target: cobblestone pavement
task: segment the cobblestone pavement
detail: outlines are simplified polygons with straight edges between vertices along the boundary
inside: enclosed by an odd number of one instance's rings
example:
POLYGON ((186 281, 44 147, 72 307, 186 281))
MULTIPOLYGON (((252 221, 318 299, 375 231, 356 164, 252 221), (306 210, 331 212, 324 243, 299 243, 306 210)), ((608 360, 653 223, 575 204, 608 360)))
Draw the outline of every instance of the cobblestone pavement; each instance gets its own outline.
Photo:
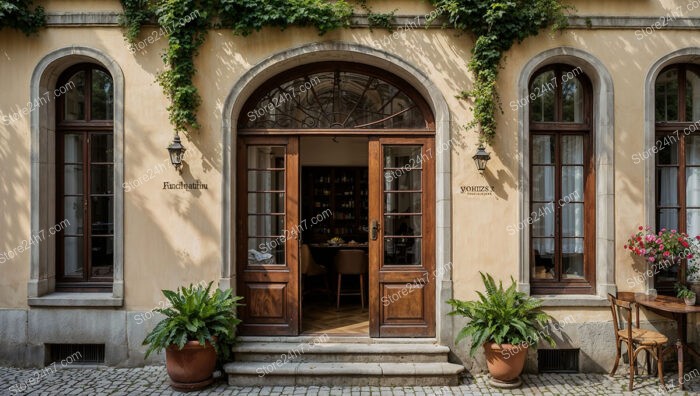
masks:
MULTIPOLYGON (((675 378, 670 393, 662 393, 657 380, 643 375, 636 378, 634 392, 626 392, 627 378, 621 371, 613 379, 601 374, 556 374, 524 375, 522 388, 510 391, 500 390, 488 387, 486 375, 464 375, 461 386, 450 387, 299 387, 265 386, 263 378, 259 387, 241 387, 229 386, 222 378, 205 391, 186 395, 250 395, 273 396, 277 395, 354 396, 376 395, 380 396, 469 395, 653 395, 669 394, 674 395, 695 394, 700 395, 700 373, 696 370, 694 375, 688 375, 687 389, 684 393, 678 390, 677 378, 671 373, 666 378, 667 385, 675 378)), ((66 368, 47 373, 41 370, 0 368, 0 395, 172 395, 183 394, 170 390, 167 374, 161 365, 143 368, 131 369, 101 368, 91 369, 66 368)))

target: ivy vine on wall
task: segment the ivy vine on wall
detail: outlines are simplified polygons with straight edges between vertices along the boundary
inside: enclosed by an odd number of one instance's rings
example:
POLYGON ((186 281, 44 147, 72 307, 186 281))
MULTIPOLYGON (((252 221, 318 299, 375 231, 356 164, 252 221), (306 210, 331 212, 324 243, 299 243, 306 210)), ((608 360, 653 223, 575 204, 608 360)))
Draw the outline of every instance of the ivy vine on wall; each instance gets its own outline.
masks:
POLYGON ((0 0, 0 30, 6 27, 19 30, 28 35, 35 33, 42 27, 46 25, 44 8, 40 6, 34 7, 32 0, 16 0, 12 1, 0 0))
POLYGON ((551 25, 554 31, 562 29, 567 25, 567 12, 574 8, 562 5, 560 0, 431 0, 436 7, 444 10, 450 25, 460 31, 472 33, 476 39, 468 67, 474 78, 474 85, 471 90, 462 92, 458 98, 473 101, 474 120, 467 125, 468 129, 479 127, 480 142, 492 143, 496 130, 496 113, 502 110, 496 85, 502 55, 515 44, 522 42, 525 38, 536 35, 543 29, 551 25))

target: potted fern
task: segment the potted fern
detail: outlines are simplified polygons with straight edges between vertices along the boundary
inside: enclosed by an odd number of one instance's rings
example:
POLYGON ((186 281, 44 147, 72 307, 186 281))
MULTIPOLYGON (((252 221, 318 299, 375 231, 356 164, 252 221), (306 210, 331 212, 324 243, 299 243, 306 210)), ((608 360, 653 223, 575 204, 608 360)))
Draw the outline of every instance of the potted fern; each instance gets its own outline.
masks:
POLYGON ((161 290, 171 306, 153 310, 166 316, 145 338, 142 344, 149 346, 146 352, 146 358, 153 352, 160 353, 164 348, 166 352, 166 369, 171 379, 171 385, 175 390, 188 391, 202 389, 210 385, 213 381, 212 375, 216 366, 218 356, 219 360, 224 361, 228 358, 235 339, 235 330, 240 321, 236 315, 238 303, 243 297, 233 296, 231 289, 224 291, 217 289, 211 294, 212 281, 206 287, 201 284, 178 288, 177 291, 161 290))
POLYGON ((520 386, 521 382, 519 377, 523 370, 528 348, 536 345, 539 340, 545 340, 554 348, 554 341, 548 332, 543 331, 552 318, 541 309, 541 301, 531 297, 517 290, 515 281, 511 278, 512 284, 505 290, 501 281, 497 286, 492 276, 480 272, 486 290, 486 294, 477 291, 479 301, 464 301, 452 299, 447 302, 455 309, 448 314, 462 316, 470 320, 459 332, 455 342, 457 343, 469 336, 472 341, 470 353, 472 357, 481 345, 484 349, 492 385, 497 387, 512 388, 520 386))
POLYGON ((677 297, 683 299, 686 305, 691 306, 695 305, 696 299, 696 294, 691 290, 686 287, 686 286, 676 282, 674 288, 677 294, 677 297))

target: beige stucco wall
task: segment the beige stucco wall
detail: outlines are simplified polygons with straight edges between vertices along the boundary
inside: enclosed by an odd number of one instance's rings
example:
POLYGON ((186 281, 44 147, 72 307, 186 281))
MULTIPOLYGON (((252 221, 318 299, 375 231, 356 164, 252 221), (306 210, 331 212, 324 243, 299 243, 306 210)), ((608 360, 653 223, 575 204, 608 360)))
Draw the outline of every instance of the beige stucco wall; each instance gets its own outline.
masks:
MULTIPOLYGON (((518 278, 518 236, 506 233, 506 227, 518 222, 517 114, 507 104, 517 98, 517 82, 523 67, 534 55, 551 48, 565 46, 576 47, 597 57, 611 73, 615 90, 615 193, 616 281, 620 290, 628 290, 626 279, 634 274, 630 256, 621 248, 629 232, 644 221, 643 201, 644 175, 643 164, 633 164, 632 155, 643 150, 643 85, 648 69, 657 59, 679 48, 700 47, 700 35, 692 31, 661 30, 639 42, 631 30, 570 30, 554 35, 544 33, 515 46, 506 56, 499 81, 504 113, 499 118, 499 129, 485 176, 476 173, 472 159, 477 135, 457 127, 470 121, 469 106, 454 97, 471 83, 466 67, 472 42, 468 36, 457 36, 449 29, 414 30, 380 47, 424 71, 441 91, 450 107, 456 144, 452 158, 454 290, 456 298, 471 299, 480 285, 479 270, 490 272, 499 279, 518 278), (459 185, 496 185, 496 195, 488 197, 469 197, 459 193, 459 185), (489 230, 490 237, 484 238, 484 230, 489 230)), ((242 74, 270 55, 311 42, 326 41, 351 42, 370 46, 388 34, 382 30, 354 29, 335 31, 321 37, 314 30, 293 28, 282 33, 270 28, 246 38, 235 37, 228 31, 211 32, 198 57, 196 82, 203 100, 199 116, 202 130, 184 139, 188 157, 182 180, 202 180, 210 189, 192 192, 162 190, 163 181, 176 182, 182 179, 169 164, 153 180, 125 193, 125 307, 130 310, 151 309, 161 300, 160 288, 174 288, 183 283, 219 279, 221 258, 222 142, 221 130, 223 102, 242 74)), ((133 181, 167 161, 165 148, 173 136, 166 112, 167 102, 154 78, 163 67, 159 54, 165 39, 148 46, 144 53, 129 54, 119 28, 50 28, 31 38, 6 30, 0 32, 0 74, 3 78, 0 110, 5 115, 21 110, 29 99, 29 83, 32 71, 44 55, 58 48, 74 45, 89 46, 110 55, 123 70, 125 78, 125 183, 133 181)), ((0 127, 0 251, 10 251, 30 236, 29 116, 15 123, 0 127)), ((26 252, 0 266, 0 307, 26 308, 30 254, 26 252)), ((605 3, 575 2, 582 15, 662 15, 665 9, 687 5, 686 1, 634 2, 620 0, 605 3)), ((59 1, 48 3, 49 11, 107 11, 120 9, 116 1, 85 2, 59 1)), ((554 316, 575 313, 578 321, 604 321, 610 318, 606 308, 552 309, 554 316)), ((377 10, 399 8, 407 14, 425 13, 429 8, 425 2, 377 2, 377 10)), ((700 16, 700 9, 686 16, 700 16)))

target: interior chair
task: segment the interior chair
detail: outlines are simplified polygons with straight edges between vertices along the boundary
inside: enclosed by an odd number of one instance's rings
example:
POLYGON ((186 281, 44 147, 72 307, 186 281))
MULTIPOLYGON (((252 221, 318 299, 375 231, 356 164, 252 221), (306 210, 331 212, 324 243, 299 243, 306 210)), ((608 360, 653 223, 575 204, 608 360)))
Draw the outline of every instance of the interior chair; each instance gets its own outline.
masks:
POLYGON ((328 282, 327 273, 327 268, 324 266, 317 263, 313 257, 310 247, 306 244, 301 244, 300 254, 302 281, 302 296, 309 293, 317 291, 320 292, 325 293, 331 296, 331 290, 328 282), (322 279, 324 288, 308 289, 304 286, 308 283, 307 279, 313 277, 319 277, 322 279))
POLYGON ((623 343, 626 344, 629 357, 630 367, 629 391, 632 391, 633 387, 634 376, 637 371, 636 360, 639 354, 642 350, 646 351, 647 373, 651 373, 651 365, 649 357, 650 352, 657 361, 657 365, 658 375, 661 386, 665 388, 663 376, 663 351, 664 347, 668 342, 668 338, 662 334, 653 330, 641 329, 639 326, 639 306, 631 302, 623 301, 618 299, 609 293, 608 298, 611 304, 611 308, 616 341, 616 356, 614 366, 610 375, 613 377, 617 370, 621 356, 621 348, 623 343), (618 320, 618 312, 621 312, 621 316, 625 323, 625 327, 621 329, 618 320), (636 309, 636 328, 632 323, 632 309, 636 309))
POLYGON ((368 255, 362 250, 340 249, 334 257, 334 263, 338 276, 336 302, 336 309, 340 310, 340 296, 360 295, 362 310, 365 308, 364 285, 364 277, 368 270, 368 255), (342 291, 342 275, 359 275, 360 287, 360 291, 342 291))

